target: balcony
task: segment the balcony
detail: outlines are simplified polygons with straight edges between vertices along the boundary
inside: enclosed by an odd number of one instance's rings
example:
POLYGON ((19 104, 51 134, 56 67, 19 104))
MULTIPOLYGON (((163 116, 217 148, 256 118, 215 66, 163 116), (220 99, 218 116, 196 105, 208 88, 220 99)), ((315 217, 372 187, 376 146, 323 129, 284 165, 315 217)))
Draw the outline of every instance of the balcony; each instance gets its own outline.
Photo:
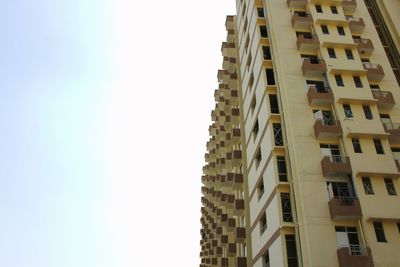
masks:
POLYGON ((293 28, 295 29, 299 29, 310 28, 313 23, 313 19, 311 15, 306 13, 294 13, 292 16, 292 20, 291 20, 293 28))
POLYGON ((221 266, 224 267, 228 267, 229 265, 229 259, 225 257, 223 258, 221 258, 221 266))
POLYGON ((391 92, 389 91, 385 91, 373 90, 372 92, 374 99, 378 100, 377 105, 381 108, 391 108, 395 105, 395 101, 391 92))
POLYGON ((287 0, 287 4, 290 9, 294 8, 295 9, 299 9, 305 7, 307 3, 307 0, 287 0))
POLYGON ((337 251, 339 262, 339 266, 342 267, 346 267, 350 266, 355 267, 372 267, 375 265, 374 264, 370 248, 366 246, 354 245, 350 245, 348 246, 344 246, 340 247, 337 251))
POLYGON ((400 125, 399 123, 383 122, 383 126, 386 132, 390 134, 388 139, 391 144, 396 144, 400 143, 400 125))
POLYGON ((222 247, 216 247, 215 252, 216 256, 222 256, 223 252, 222 247))
POLYGON ((357 198, 353 197, 332 197, 329 202, 329 207, 332 221, 333 220, 341 220, 356 219, 362 217, 362 213, 359 200, 357 198))
POLYGON ((374 47, 371 40, 369 39, 354 39, 354 41, 357 45, 357 49, 360 54, 363 55, 370 56, 374 50, 374 47))
POLYGON ((246 239, 246 232, 244 227, 237 227, 235 231, 235 236, 236 242, 241 243, 243 243, 246 239))
POLYGON ((330 104, 334 102, 334 97, 333 93, 331 89, 327 87, 325 88, 318 88, 315 86, 310 86, 307 95, 308 101, 310 105, 323 105, 330 104))
POLYGON ((349 158, 348 157, 340 156, 325 156, 321 161, 321 165, 323 174, 325 177, 334 176, 346 176, 351 174, 352 170, 349 158))
POLYGON ((303 62, 302 67, 303 75, 307 76, 308 75, 321 75, 327 71, 327 68, 325 63, 324 60, 320 59, 315 59, 303 58, 303 62))
POLYGON ((243 174, 235 174, 233 184, 233 188, 235 189, 239 189, 243 188, 243 174))
POLYGON ((302 34, 299 34, 298 38, 297 36, 297 46, 298 50, 316 50, 320 45, 320 43, 318 37, 315 35, 310 35, 310 36, 302 34))
POLYGON ((369 81, 375 81, 380 82, 384 77, 385 75, 382 66, 378 64, 374 64, 367 62, 363 62, 364 69, 367 70, 367 77, 369 81))
POLYGON ((319 119, 315 122, 313 129, 314 128, 315 137, 318 139, 336 139, 342 136, 343 131, 342 130, 341 124, 339 120, 319 119))
POLYGON ((236 225, 235 219, 234 218, 230 218, 228 219, 227 230, 229 231, 233 231, 235 229, 236 225))
POLYGON ((233 129, 232 130, 232 136, 231 140, 232 144, 238 145, 239 143, 240 145, 241 139, 240 130, 239 128, 235 128, 233 129))
POLYGON ((350 31, 354 34, 362 34, 365 28, 365 24, 362 18, 349 16, 346 16, 346 18, 349 22, 350 31))
POLYGON ((247 261, 246 257, 237 257, 236 260, 236 267, 247 267, 247 261))
POLYGON ((342 3, 342 7, 345 13, 354 13, 357 7, 357 5, 356 0, 343 0, 342 3))
POLYGON ((226 245, 228 244, 228 235, 222 235, 220 238, 220 244, 225 246, 226 245))

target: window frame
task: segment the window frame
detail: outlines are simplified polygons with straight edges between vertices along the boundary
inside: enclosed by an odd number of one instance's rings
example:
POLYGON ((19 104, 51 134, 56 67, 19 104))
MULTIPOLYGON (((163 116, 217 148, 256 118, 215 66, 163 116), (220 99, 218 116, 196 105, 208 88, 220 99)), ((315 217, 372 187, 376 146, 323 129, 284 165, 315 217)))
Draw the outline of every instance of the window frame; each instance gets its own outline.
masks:
POLYGON ((330 6, 331 13, 334 14, 339 14, 337 7, 338 6, 330 6))
POLYGON ((350 118, 354 118, 351 107, 349 104, 344 104, 342 105, 343 107, 345 118, 350 119, 350 118))
POLYGON ((373 116, 370 106, 366 105, 364 105, 362 106, 365 117, 368 120, 372 120, 373 118, 373 116))
POLYGON ((352 60, 354 60, 354 55, 351 49, 345 49, 345 52, 347 59, 352 60))
POLYGON ((344 87, 344 83, 342 75, 335 74, 334 76, 335 78, 336 85, 339 87, 344 87))
POLYGON ((364 193, 367 195, 373 195, 375 194, 373 188, 372 183, 370 177, 362 177, 362 181, 364 190, 364 193))
POLYGON ((351 140, 352 142, 354 153, 361 154, 359 153, 363 153, 362 150, 360 140, 357 138, 352 138, 351 140))
POLYGON ((336 58, 336 53, 334 48, 327 48, 327 50, 329 58, 333 58, 336 59, 337 57, 336 58))
POLYGON ((373 224, 374 229, 377 241, 378 242, 387 243, 387 241, 384 230, 383 224, 382 222, 374 221, 373 224))
POLYGON ((329 30, 327 25, 323 24, 325 25, 321 25, 321 30, 323 34, 329 34, 329 30))
POLYGON ((397 194, 394 183, 393 184, 393 179, 391 178, 386 177, 385 179, 384 177, 385 186, 388 193, 388 195, 393 196, 397 196, 397 194))
POLYGON ((375 149, 377 154, 381 155, 385 154, 385 153, 382 143, 381 139, 375 138, 374 137, 373 141, 375 149))
POLYGON ((363 86, 360 76, 353 76, 353 80, 356 87, 359 88, 363 88, 363 86))
POLYGON ((339 35, 341 36, 345 36, 346 35, 345 32, 344 27, 340 26, 337 26, 337 30, 339 35))

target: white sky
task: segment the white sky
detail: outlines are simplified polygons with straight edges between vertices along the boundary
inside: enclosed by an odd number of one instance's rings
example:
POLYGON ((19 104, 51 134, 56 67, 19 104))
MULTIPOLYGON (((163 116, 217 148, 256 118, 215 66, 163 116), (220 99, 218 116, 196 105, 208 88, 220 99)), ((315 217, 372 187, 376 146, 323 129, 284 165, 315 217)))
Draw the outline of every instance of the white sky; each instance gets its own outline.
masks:
POLYGON ((0 137, 0 244, 0 266, 15 267, 58 267, 195 266, 199 263, 201 177, 211 111, 214 106, 213 92, 217 87, 217 70, 222 66, 221 43, 226 39, 225 22, 226 15, 234 14, 235 0, 207 0, 192 2, 180 0, 165 1, 87 0, 52 1, 48 0, 17 0, 0 5, 0 32, 5 40, 0 45, 0 121, 3 126, 0 137))

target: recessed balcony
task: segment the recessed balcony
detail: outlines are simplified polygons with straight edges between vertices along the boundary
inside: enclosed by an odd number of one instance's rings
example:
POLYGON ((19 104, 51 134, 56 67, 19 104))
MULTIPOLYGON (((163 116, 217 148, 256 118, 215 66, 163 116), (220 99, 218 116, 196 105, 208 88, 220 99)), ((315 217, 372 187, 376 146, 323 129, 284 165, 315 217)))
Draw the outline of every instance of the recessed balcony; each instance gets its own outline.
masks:
POLYGON ((378 107, 383 108, 390 108, 394 106, 395 105, 395 101, 393 96, 391 92, 389 91, 385 91, 373 90, 372 92, 374 99, 377 99, 378 101, 377 103, 378 107))
POLYGON ((327 71, 327 68, 324 60, 320 59, 317 59, 303 58, 302 69, 303 75, 307 76, 308 75, 321 75, 327 71))
POLYGON ((245 257, 237 257, 236 260, 236 267, 247 267, 247 258, 245 257))
POLYGON ((236 256, 236 244, 234 243, 229 243, 228 246, 228 256, 231 257, 236 256))
POLYGON ((310 86, 308 90, 307 96, 309 104, 312 105, 323 105, 330 104, 334 102, 334 96, 332 90, 328 87, 319 88, 315 86, 310 86))
POLYGON ((362 213, 360 205, 358 198, 352 197, 332 197, 329 202, 329 207, 332 221, 333 220, 353 220, 362 217, 362 213))
POLYGON ((242 243, 246 240, 246 232, 244 227, 237 227, 235 231, 235 238, 237 242, 242 243))
POLYGON ((229 265, 229 259, 225 257, 223 258, 221 258, 221 266, 224 267, 228 267, 229 265))
POLYGON ((362 34, 365 29, 365 24, 362 18, 358 17, 346 16, 346 18, 349 22, 349 26, 350 30, 353 34, 362 34))
POLYGON ((396 144, 400 143, 400 124, 398 123, 383 122, 383 126, 386 132, 390 134, 389 137, 389 142, 392 144, 396 144))
POLYGON ((357 5, 356 0, 343 0, 342 3, 342 7, 345 13, 354 13, 357 7, 357 5))
POLYGON ((233 124, 239 124, 239 122, 240 116, 239 118, 240 112, 238 108, 233 108, 231 111, 231 120, 233 124))
POLYGON ((350 266, 355 267, 372 267, 375 265, 374 264, 370 248, 366 246, 354 245, 350 245, 348 246, 344 246, 340 247, 337 251, 339 262, 339 266, 342 267, 346 267, 350 266))
POLYGON ((307 0, 287 0, 287 4, 290 9, 294 9, 292 8, 299 9, 305 7, 307 4, 307 0))
POLYGON ((367 77, 369 81, 375 81, 379 82, 383 79, 385 75, 382 66, 379 64, 375 64, 367 62, 363 62, 364 69, 367 70, 367 77))
POLYGON ((395 159, 395 163, 398 171, 400 172, 400 159, 395 159))
POLYGON ((371 40, 369 39, 354 39, 354 41, 357 45, 357 49, 358 51, 361 55, 370 56, 374 50, 374 47, 371 40))
POLYGON ((321 161, 321 165, 323 174, 325 177, 336 176, 346 176, 351 174, 352 170, 350 162, 349 157, 339 156, 333 155, 331 156, 325 156, 321 161))
POLYGON ((327 119, 319 119, 315 121, 314 125, 314 129, 315 137, 318 139, 336 139, 340 137, 343 133, 340 121, 339 120, 327 119))
POLYGON ((234 211, 235 215, 243 215, 245 206, 244 204, 244 200, 242 199, 236 199, 235 202, 235 207, 234 211))
POLYGON ((233 184, 233 188, 235 189, 239 189, 243 188, 243 174, 235 174, 233 184))
POLYGON ((227 230, 229 231, 233 231, 235 229, 236 225, 235 219, 233 218, 228 218, 227 230))
POLYGON ((222 235, 220 238, 220 244, 223 245, 227 245, 228 243, 228 235, 222 235))
POLYGON ((311 15, 304 12, 305 13, 293 13, 292 18, 292 24, 293 28, 298 29, 310 28, 313 23, 313 19, 311 15))
POLYGON ((216 247, 215 250, 215 255, 218 256, 222 256, 223 252, 222 247, 216 247))
POLYGON ((309 35, 299 34, 297 38, 297 46, 298 50, 313 50, 317 49, 320 45, 320 43, 318 37, 315 35, 309 35))

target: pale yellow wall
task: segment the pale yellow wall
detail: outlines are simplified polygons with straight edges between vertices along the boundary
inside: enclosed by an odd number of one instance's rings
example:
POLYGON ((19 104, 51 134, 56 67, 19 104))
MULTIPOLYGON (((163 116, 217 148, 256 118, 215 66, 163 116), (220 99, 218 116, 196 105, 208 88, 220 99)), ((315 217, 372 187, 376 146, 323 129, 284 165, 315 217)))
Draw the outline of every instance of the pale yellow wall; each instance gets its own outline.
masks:
POLYGON ((376 1, 381 11, 381 13, 384 18, 386 24, 391 34, 398 51, 400 51, 400 2, 397 0, 378 0, 376 1))

